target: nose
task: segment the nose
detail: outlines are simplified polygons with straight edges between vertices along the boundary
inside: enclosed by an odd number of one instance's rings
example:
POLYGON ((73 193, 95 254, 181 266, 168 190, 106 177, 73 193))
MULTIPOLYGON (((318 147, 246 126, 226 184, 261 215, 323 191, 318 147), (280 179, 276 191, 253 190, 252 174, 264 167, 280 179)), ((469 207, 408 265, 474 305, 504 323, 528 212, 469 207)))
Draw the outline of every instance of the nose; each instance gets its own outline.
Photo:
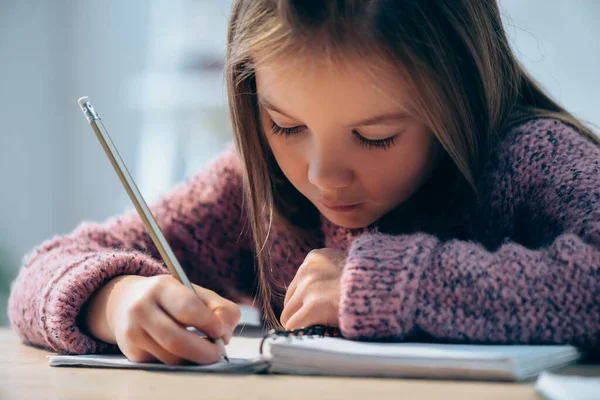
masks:
POLYGON ((320 148, 314 148, 309 158, 308 179, 311 183, 323 191, 329 191, 346 187, 352 183, 354 174, 351 168, 349 167, 347 158, 337 150, 334 145, 327 148, 320 146, 320 148))

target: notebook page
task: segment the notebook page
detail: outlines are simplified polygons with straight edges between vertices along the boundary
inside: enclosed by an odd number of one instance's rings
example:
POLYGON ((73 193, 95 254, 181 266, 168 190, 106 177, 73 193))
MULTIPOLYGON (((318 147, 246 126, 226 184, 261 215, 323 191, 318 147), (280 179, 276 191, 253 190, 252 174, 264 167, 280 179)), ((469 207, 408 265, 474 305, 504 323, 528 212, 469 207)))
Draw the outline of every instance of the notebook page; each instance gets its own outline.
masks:
POLYGON ((551 357, 574 351, 573 346, 562 346, 542 345, 538 346, 516 345, 467 345, 423 343, 396 343, 362 342, 353 341, 337 338, 327 337, 323 338, 292 338, 278 339, 271 344, 271 348, 289 348, 311 350, 322 353, 393 358, 451 359, 456 360, 491 360, 521 358, 551 357))
POLYGON ((600 398, 600 377, 589 377, 567 376, 560 375, 544 372, 539 377, 535 386, 536 391, 544 398, 550 400, 592 400, 600 398))
POLYGON ((121 355, 58 355, 49 357, 50 366, 58 367, 71 366, 87 367, 114 368, 172 371, 201 372, 234 373, 253 373, 263 371, 267 369, 269 365, 265 359, 259 358, 248 359, 234 358, 230 358, 230 362, 222 361, 208 365, 168 365, 160 363, 138 363, 130 361, 125 357, 121 355))
POLYGON ((240 332, 235 332, 231 341, 227 346, 227 350, 231 363, 221 362, 206 366, 188 365, 170 366, 159 363, 134 363, 128 360, 122 355, 57 355, 49 357, 51 366, 71 366, 138 369, 166 370, 208 372, 217 372, 221 373, 232 372, 244 372, 251 373, 256 369, 263 370, 268 367, 264 360, 260 360, 259 353, 259 347, 261 335, 255 335, 251 337, 240 336, 240 332), (248 371, 244 370, 247 366, 248 371))
POLYGON ((580 353, 572 346, 463 345, 424 343, 391 343, 359 342, 329 337, 278 338, 269 344, 271 356, 271 371, 283 373, 293 373, 327 375, 410 377, 448 379, 521 380, 536 376, 543 370, 571 363, 580 357, 580 353))

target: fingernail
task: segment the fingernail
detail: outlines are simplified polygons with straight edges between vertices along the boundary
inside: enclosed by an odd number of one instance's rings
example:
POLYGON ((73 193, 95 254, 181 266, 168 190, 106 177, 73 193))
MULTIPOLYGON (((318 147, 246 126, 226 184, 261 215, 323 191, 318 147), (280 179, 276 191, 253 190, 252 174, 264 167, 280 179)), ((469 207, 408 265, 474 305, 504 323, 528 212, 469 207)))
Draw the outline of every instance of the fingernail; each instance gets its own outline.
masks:
POLYGON ((232 329, 228 326, 226 324, 223 336, 224 341, 227 343, 229 343, 232 337, 232 329))

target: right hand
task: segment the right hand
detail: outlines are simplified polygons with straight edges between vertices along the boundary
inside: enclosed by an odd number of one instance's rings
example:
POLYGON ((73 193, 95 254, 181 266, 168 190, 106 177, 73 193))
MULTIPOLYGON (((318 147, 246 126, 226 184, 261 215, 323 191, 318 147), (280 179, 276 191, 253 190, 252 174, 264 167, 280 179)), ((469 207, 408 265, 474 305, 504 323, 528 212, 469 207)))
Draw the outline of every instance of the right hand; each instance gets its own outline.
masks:
POLYGON ((90 302, 88 313, 88 326, 92 334, 103 340, 116 343, 127 358, 135 362, 148 362, 158 360, 166 364, 179 364, 185 359, 202 365, 218 361, 221 356, 218 346, 206 339, 186 330, 188 326, 194 327, 212 338, 223 338, 227 345, 240 318, 240 310, 236 304, 207 289, 194 285, 198 297, 170 275, 160 275, 155 277, 123 276, 114 279, 104 286, 90 302), (105 328, 100 328, 103 321, 105 328))

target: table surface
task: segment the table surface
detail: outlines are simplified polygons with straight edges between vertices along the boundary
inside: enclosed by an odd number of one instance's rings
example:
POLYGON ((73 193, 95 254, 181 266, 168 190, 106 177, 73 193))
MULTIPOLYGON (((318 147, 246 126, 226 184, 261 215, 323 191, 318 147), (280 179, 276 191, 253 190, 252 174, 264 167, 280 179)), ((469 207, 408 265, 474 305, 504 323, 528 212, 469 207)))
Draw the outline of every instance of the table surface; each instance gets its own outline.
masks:
MULTIPOLYGON (((45 399, 158 399, 173 398, 245 399, 310 400, 319 398, 336 399, 383 399, 388 398, 417 399, 464 398, 505 399, 517 400, 524 399, 538 399, 533 387, 533 382, 521 383, 506 383, 363 378, 319 377, 276 375, 209 375, 175 372, 156 372, 133 370, 73 368, 49 368, 47 356, 53 353, 21 344, 16 334, 6 328, 0 330, 0 400, 45 399)), ((256 354, 259 340, 258 335, 248 331, 239 336, 235 336, 228 348, 229 355, 233 357, 248 357, 256 354)), ((559 373, 593 376, 600 376, 600 364, 587 365, 577 365, 565 368, 559 373)))

